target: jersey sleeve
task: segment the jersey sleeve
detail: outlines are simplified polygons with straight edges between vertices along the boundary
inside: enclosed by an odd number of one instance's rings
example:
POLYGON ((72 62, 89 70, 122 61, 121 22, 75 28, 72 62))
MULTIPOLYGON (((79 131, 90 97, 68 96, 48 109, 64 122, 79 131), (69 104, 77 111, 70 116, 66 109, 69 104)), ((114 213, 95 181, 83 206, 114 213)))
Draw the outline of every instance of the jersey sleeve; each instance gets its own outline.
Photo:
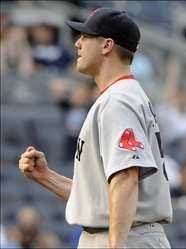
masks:
POLYGON ((146 132, 142 124, 144 124, 143 115, 139 113, 139 108, 132 106, 121 99, 116 97, 111 96, 105 104, 104 107, 100 113, 99 120, 99 130, 100 152, 102 158, 104 170, 108 181, 113 174, 124 169, 132 167, 140 167, 140 180, 156 172, 158 167, 155 162, 147 136, 146 132))

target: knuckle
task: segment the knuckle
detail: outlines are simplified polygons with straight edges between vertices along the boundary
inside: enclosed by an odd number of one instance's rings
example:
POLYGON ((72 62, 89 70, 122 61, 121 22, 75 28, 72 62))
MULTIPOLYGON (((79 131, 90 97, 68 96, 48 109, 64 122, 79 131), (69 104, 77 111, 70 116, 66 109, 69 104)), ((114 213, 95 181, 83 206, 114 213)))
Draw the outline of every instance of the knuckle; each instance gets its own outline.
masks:
POLYGON ((20 166, 19 167, 20 171, 23 172, 24 172, 24 167, 20 166))
POLYGON ((25 158, 22 158, 20 161, 21 164, 24 164, 25 162, 25 158))
POLYGON ((22 154, 21 157, 22 158, 24 158, 28 156, 26 152, 22 154))
POLYGON ((20 163, 19 166, 20 169, 24 169, 25 168, 25 164, 24 163, 20 163))
POLYGON ((22 173, 23 172, 27 171, 27 170, 29 166, 27 164, 23 164, 21 168, 22 173))
POLYGON ((40 156, 43 157, 46 155, 42 152, 39 152, 40 156))
POLYGON ((31 161, 27 158, 25 158, 24 161, 25 163, 29 163, 31 161))

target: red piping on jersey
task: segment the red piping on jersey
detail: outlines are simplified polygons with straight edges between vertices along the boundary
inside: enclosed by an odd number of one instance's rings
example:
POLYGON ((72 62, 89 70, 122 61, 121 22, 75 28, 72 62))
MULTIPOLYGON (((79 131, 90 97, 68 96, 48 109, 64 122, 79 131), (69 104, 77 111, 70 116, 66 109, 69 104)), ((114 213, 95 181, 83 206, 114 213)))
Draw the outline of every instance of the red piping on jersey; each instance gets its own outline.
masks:
POLYGON ((111 86, 121 80, 128 79, 135 79, 133 75, 131 74, 127 75, 124 75, 118 78, 113 82, 111 83, 102 90, 99 95, 100 95, 104 92, 111 86))

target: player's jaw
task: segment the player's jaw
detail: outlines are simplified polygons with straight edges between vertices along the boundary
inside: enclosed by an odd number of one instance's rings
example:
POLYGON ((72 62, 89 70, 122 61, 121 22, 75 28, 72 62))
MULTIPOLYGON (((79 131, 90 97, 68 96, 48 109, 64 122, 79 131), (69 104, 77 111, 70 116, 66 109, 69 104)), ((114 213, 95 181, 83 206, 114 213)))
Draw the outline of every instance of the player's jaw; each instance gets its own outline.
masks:
POLYGON ((86 55, 79 56, 77 60, 76 67, 77 70, 82 73, 90 75, 94 77, 96 75, 100 65, 98 58, 97 58, 94 56, 91 57, 91 56, 90 52, 88 56, 86 55))
POLYGON ((76 68, 79 72, 87 74, 89 73, 88 71, 89 59, 87 58, 88 56, 82 54, 78 54, 76 64, 76 68))

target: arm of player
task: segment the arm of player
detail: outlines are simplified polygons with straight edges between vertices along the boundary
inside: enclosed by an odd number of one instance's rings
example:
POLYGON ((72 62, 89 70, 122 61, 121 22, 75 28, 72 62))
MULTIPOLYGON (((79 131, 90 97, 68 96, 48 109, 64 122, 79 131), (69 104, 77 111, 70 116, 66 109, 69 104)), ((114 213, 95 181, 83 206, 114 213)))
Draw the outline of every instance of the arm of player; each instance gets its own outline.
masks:
POLYGON ((33 147, 28 147, 28 149, 22 154, 20 159, 19 162, 19 167, 23 174, 27 177, 31 179, 40 184, 49 190, 57 195, 65 201, 67 201, 69 197, 71 191, 72 181, 71 179, 63 176, 48 168, 48 164, 46 159, 44 153, 38 151, 33 147))
POLYGON ((72 180, 69 178, 65 177, 50 169, 49 169, 46 175, 41 179, 40 178, 39 184, 40 184, 49 190, 57 195, 61 198, 66 202, 67 202, 71 191, 72 184, 72 180))
POLYGON ((109 185, 109 207, 110 211, 109 232, 109 248, 115 249, 118 248, 123 248, 126 244, 128 236, 129 231, 133 222, 136 212, 137 203, 138 197, 138 174, 139 169, 136 167, 131 167, 133 168, 126 169, 119 172, 114 175, 113 176, 109 185))

